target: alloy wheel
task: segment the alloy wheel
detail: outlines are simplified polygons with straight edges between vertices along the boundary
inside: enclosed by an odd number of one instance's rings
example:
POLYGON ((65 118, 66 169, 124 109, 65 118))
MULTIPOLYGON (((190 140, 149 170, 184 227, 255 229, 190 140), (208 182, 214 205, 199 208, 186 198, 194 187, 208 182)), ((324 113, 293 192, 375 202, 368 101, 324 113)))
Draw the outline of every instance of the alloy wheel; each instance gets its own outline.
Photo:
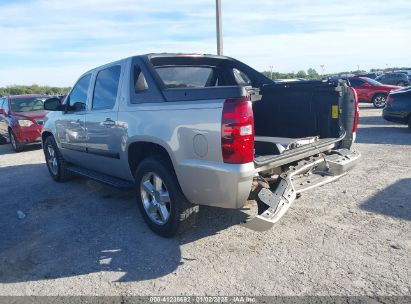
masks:
POLYGON ((49 167, 51 171, 54 175, 57 175, 58 171, 58 164, 56 154, 54 148, 50 145, 48 145, 47 148, 47 162, 49 167))
POLYGON ((377 107, 383 107, 386 103, 386 97, 384 96, 378 96, 376 97, 374 102, 377 107))
POLYGON ((145 211, 151 220, 155 223, 161 225, 165 225, 170 218, 171 206, 171 202, 170 198, 169 193, 165 184, 161 178, 157 174, 153 172, 149 172, 142 178, 140 186, 140 193, 141 197, 144 207, 145 211))

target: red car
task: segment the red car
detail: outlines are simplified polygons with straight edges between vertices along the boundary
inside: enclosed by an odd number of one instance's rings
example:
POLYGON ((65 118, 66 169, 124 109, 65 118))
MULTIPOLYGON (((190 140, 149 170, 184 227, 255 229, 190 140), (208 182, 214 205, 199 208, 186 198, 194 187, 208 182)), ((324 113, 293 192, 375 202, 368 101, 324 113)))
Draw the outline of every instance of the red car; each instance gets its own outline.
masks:
POLYGON ((7 142, 10 141, 14 150, 18 152, 22 151, 24 145, 37 144, 41 143, 41 133, 44 117, 48 112, 44 110, 43 105, 44 101, 50 96, 42 95, 36 95, 22 95, 8 96, 0 98, 0 137, 3 142, 7 142))
POLYGON ((383 108, 386 104, 388 94, 394 90, 401 89, 403 88, 399 86, 387 85, 383 84, 375 80, 365 77, 349 77, 348 80, 350 86, 355 89, 358 97, 359 102, 372 102, 376 108, 383 108))

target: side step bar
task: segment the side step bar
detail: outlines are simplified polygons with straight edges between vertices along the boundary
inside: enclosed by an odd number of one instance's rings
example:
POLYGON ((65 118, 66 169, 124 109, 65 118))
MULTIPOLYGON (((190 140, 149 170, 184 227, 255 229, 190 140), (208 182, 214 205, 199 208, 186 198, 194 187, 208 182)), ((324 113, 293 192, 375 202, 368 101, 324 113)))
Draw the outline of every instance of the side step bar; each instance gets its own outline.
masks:
POLYGON ((128 189, 132 189, 136 186, 133 183, 125 180, 120 179, 110 176, 91 170, 76 166, 69 166, 66 170, 76 175, 79 175, 87 177, 94 180, 117 188, 130 190, 128 189))
POLYGON ((268 186, 264 187, 259 186, 250 196, 268 206, 267 210, 242 224, 245 227, 257 231, 264 231, 268 230, 286 213, 288 209, 300 193, 331 182, 341 177, 351 170, 360 157, 360 153, 346 149, 333 150, 330 155, 321 154, 299 161, 296 166, 291 166, 279 176, 279 180, 275 189, 270 188, 267 183, 262 183, 268 186))

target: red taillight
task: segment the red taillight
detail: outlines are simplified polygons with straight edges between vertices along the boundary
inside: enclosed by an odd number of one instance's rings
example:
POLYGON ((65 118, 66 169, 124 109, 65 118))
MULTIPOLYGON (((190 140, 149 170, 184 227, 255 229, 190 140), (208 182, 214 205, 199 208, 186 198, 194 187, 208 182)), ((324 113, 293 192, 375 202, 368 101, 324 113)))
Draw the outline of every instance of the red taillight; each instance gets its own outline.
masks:
POLYGON ((353 133, 356 133, 358 126, 359 116, 359 112, 358 97, 356 91, 352 88, 350 88, 353 94, 354 99, 355 113, 353 128, 353 133))
POLYGON ((388 95, 388 98, 386 103, 387 105, 391 105, 393 103, 394 99, 392 96, 393 95, 388 95))
POLYGON ((223 109, 221 129, 221 140, 223 161, 226 163, 239 164, 248 163, 254 161, 254 120, 251 101, 245 97, 241 97, 239 98, 227 99, 224 104, 223 109))

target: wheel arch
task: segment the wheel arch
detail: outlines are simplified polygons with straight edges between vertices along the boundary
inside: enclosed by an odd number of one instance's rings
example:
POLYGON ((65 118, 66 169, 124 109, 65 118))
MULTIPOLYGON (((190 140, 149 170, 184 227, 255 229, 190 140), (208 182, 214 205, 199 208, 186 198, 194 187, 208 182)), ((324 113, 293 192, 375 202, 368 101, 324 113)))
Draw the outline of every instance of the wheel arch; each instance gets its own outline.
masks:
POLYGON ((160 156, 171 164, 174 170, 174 163, 172 158, 168 150, 161 144, 150 141, 136 141, 131 143, 130 143, 127 149, 127 159, 131 174, 134 176, 137 168, 141 161, 150 156, 160 156))
POLYGON ((42 141, 43 145, 47 137, 52 136, 53 136, 52 132, 48 131, 43 131, 41 135, 42 139, 42 141))

